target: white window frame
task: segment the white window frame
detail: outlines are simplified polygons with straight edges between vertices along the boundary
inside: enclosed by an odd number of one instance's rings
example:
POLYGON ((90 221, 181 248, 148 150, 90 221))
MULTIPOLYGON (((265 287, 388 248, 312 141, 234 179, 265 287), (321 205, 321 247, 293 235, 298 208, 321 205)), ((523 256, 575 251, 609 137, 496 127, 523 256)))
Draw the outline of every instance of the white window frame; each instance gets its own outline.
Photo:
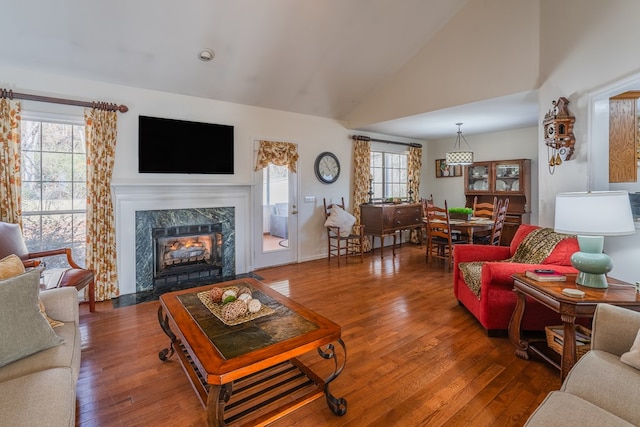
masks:
POLYGON ((382 202, 392 198, 398 198, 403 201, 408 201, 408 170, 409 150, 403 146, 396 146, 390 147, 385 144, 371 142, 371 155, 370 174, 373 179, 372 185, 374 193, 372 198, 374 202, 382 202), (396 155, 400 155, 406 158, 405 168, 400 169, 397 180, 393 179, 394 172, 390 169, 397 169, 389 167, 385 164, 385 154, 396 155), (382 153, 383 157, 382 169, 374 167, 373 160, 374 153, 382 153), (392 187, 396 187, 395 192, 392 187))
MULTIPOLYGON (((21 121, 35 121, 51 123, 56 123, 75 126, 80 126, 85 127, 85 123, 82 110, 73 110, 67 114, 64 114, 23 109, 21 116, 21 121)), ((77 240, 75 234, 72 230, 72 241, 64 245, 72 249, 74 261, 81 265, 85 265, 86 245, 86 240, 77 240)), ((85 215, 86 219, 86 209, 74 209, 50 211, 42 209, 33 211, 26 211, 23 204, 23 219, 30 216, 37 216, 41 217, 52 212, 61 215, 85 215)), ((47 260, 48 267, 69 267, 66 263, 66 258, 55 257, 47 260), (60 258, 59 260, 54 258, 60 258)), ((42 245, 43 239, 41 233, 43 229, 40 229, 40 239, 41 244, 36 247, 28 247, 30 251, 53 249, 42 245)), ((28 222, 23 221, 23 228, 28 222)))

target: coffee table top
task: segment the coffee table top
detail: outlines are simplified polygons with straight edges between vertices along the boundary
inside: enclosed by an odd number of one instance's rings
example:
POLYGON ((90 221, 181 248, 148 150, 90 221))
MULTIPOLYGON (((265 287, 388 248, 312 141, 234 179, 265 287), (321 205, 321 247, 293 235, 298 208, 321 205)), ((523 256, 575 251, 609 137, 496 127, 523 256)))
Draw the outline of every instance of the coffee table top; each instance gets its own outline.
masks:
POLYGON ((258 280, 246 278, 163 294, 159 299, 167 315, 177 327, 174 331, 193 359, 199 370, 206 375, 205 381, 211 384, 224 384, 264 368, 300 355, 332 342, 340 338, 340 326, 277 292, 258 280), (274 312, 271 314, 233 326, 226 325, 213 314, 199 298, 198 294, 216 287, 226 288, 233 286, 246 286, 252 289, 254 296, 274 312))

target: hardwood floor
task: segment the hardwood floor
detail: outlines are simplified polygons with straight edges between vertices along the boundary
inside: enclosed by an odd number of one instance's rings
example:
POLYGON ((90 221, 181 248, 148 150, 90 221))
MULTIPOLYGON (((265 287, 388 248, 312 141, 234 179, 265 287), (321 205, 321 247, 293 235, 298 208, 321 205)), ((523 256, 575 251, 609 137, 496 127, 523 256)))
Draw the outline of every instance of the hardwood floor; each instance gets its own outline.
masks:
MULTIPOLYGON (((404 243, 395 257, 366 256, 362 265, 356 257, 338 268, 334 261, 330 267, 326 259, 256 271, 275 289, 341 325, 348 353, 345 371, 330 385, 333 395, 348 400, 348 413, 342 417, 333 416, 322 397, 275 422, 276 426, 521 426, 549 391, 560 387, 559 372, 540 361, 525 361, 515 357, 513 347, 507 338, 489 338, 471 314, 454 299, 452 288, 452 273, 436 263, 426 266, 423 249, 404 243)), ((110 302, 97 303, 97 312, 90 314, 86 303, 81 306, 82 362, 77 392, 77 426, 205 426, 205 413, 175 355, 167 363, 159 360, 158 351, 167 346, 168 340, 157 324, 158 301, 114 309, 110 302)), ((301 359, 324 377, 331 372, 332 363, 311 352, 301 359)))

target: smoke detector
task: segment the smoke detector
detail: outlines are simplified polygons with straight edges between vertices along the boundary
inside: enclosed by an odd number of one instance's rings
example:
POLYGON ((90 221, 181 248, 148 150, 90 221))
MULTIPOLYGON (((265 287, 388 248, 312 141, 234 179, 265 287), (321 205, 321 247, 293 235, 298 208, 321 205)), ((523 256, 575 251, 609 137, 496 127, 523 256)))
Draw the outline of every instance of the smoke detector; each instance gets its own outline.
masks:
POLYGON ((203 49, 198 53, 198 57, 201 61, 206 62, 211 61, 214 57, 215 55, 213 51, 209 49, 203 49))

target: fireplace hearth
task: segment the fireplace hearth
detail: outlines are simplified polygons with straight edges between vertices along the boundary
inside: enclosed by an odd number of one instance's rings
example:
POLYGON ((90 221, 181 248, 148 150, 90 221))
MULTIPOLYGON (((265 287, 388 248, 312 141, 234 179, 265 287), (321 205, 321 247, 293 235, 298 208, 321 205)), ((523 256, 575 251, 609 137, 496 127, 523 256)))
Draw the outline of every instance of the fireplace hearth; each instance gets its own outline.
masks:
POLYGON ((165 227, 152 229, 153 251, 153 284, 154 288, 161 286, 196 280, 209 279, 214 279, 222 276, 223 262, 223 253, 222 248, 223 242, 222 223, 210 224, 188 225, 165 227))

